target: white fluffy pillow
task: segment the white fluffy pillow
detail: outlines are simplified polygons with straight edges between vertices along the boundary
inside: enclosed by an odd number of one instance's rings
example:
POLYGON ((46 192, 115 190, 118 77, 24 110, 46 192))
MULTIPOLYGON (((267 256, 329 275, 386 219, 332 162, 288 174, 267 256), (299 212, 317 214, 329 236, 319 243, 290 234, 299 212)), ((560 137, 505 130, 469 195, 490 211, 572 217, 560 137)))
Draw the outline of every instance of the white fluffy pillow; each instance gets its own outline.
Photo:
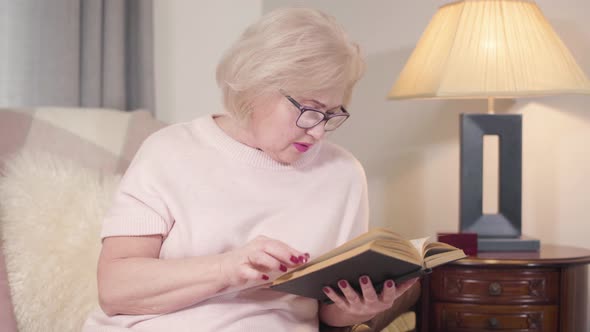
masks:
POLYGON ((96 170, 85 168, 72 161, 42 152, 24 151, 5 163, 4 177, 0 177, 0 232, 17 323, 20 331, 79 331, 87 315, 97 304, 96 267, 100 246, 99 232, 104 213, 120 180, 119 176, 103 174, 96 170))

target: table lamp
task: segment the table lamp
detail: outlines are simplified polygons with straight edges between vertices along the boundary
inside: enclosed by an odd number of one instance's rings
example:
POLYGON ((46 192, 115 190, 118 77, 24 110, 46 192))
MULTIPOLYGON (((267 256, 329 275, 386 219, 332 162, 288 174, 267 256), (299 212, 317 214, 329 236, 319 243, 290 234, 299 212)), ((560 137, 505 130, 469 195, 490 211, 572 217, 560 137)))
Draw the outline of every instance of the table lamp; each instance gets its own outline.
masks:
POLYGON ((498 98, 513 98, 572 93, 590 94, 590 82, 533 0, 463 0, 441 6, 433 17, 388 95, 391 99, 436 98, 459 99, 486 99, 488 103, 487 114, 461 114, 460 161, 460 233, 478 233, 478 251, 534 251, 539 249, 539 240, 522 236, 521 208, 522 164, 522 116, 517 114, 494 114, 494 100, 498 98), (498 166, 498 213, 486 213, 482 212, 483 192, 483 140, 488 137, 497 137, 499 161, 498 166))

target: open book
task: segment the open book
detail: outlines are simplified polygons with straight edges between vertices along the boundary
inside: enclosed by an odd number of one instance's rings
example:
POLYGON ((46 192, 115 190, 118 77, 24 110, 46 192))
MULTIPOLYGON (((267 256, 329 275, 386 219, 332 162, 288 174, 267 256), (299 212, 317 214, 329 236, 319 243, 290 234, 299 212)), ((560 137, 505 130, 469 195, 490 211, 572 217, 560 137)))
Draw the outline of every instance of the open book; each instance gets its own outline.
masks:
POLYGON ((357 280, 363 275, 368 275, 376 289, 380 291, 384 282, 390 278, 397 283, 431 272, 431 268, 466 257, 462 250, 447 244, 439 242, 433 242, 426 238, 407 240, 394 232, 383 228, 375 228, 353 239, 317 258, 279 277, 271 283, 270 288, 276 290, 325 301, 330 301, 321 289, 325 286, 331 286, 336 292, 340 291, 336 283, 340 280, 347 280, 354 289, 361 290, 357 280))

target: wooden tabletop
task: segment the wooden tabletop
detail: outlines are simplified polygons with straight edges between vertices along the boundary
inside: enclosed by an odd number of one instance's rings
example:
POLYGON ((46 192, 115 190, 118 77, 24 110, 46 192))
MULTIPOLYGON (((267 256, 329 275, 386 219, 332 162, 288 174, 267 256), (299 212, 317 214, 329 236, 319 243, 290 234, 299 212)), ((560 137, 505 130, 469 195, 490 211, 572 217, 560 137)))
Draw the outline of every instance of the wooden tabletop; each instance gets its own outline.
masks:
POLYGON ((450 264, 461 265, 507 265, 530 266, 551 266, 560 265, 583 264, 590 264, 590 249, 559 245, 543 244, 538 252, 481 252, 474 256, 470 256, 467 258, 456 261, 450 264))

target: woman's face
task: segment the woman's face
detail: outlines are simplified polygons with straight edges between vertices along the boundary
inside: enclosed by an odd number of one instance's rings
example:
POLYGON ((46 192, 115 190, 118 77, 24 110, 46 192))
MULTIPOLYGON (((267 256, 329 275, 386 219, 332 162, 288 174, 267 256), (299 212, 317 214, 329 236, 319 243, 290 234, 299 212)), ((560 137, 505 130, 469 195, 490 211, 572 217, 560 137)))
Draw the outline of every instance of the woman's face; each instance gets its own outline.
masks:
MULTIPOLYGON (((325 121, 310 129, 301 129, 295 124, 300 113, 299 109, 295 106, 281 93, 277 93, 263 98, 255 102, 248 127, 252 139, 251 144, 271 156, 275 161, 285 164, 290 164, 296 161, 324 137, 326 133, 324 129, 325 121)), ((322 111, 333 110, 342 105, 344 94, 344 89, 335 89, 302 96, 290 96, 304 106, 322 111)))

